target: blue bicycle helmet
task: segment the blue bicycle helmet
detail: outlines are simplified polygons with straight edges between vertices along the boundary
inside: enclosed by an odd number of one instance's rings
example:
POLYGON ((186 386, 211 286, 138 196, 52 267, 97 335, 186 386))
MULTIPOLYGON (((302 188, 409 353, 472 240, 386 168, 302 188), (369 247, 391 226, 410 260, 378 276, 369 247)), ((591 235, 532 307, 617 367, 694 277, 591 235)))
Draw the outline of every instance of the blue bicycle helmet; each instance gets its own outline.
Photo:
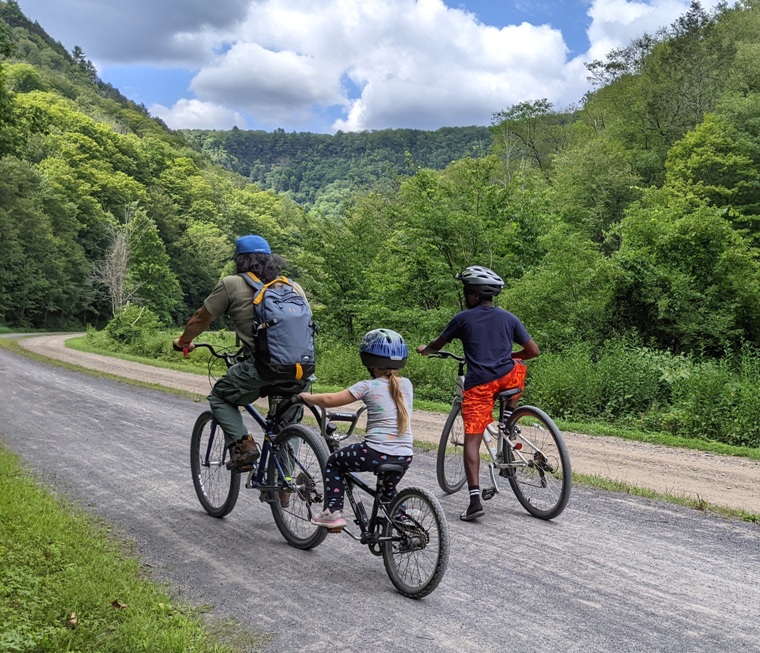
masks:
POLYGON ((393 330, 385 329, 375 329, 365 334, 360 345, 360 356, 363 364, 369 369, 401 369, 406 365, 408 356, 408 348, 402 336, 393 330))

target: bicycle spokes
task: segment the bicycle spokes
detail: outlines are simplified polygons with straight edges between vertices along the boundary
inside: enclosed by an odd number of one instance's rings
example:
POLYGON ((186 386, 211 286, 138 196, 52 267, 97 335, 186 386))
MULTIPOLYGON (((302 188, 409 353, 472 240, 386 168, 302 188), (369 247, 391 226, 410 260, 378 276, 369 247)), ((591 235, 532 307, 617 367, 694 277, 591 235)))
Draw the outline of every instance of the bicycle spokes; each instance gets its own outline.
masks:
POLYGON ((550 519, 561 513, 568 501, 571 487, 571 472, 569 455, 561 435, 551 419, 538 409, 531 407, 520 407, 508 421, 508 431, 504 446, 503 457, 504 469, 509 471, 507 477, 516 496, 520 502, 530 513, 539 518, 550 519))

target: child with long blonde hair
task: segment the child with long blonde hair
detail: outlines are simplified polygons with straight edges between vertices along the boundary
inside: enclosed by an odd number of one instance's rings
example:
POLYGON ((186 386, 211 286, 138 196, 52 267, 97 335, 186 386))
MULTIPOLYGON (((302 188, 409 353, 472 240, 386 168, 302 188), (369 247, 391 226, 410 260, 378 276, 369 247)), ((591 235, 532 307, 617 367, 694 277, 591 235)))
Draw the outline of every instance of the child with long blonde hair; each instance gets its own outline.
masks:
POLYGON ((386 475, 381 494, 382 501, 391 501, 397 492, 396 487, 413 459, 412 438, 410 425, 413 397, 412 383, 407 378, 398 376, 398 371, 406 365, 408 349, 401 335, 389 329, 375 329, 365 335, 360 346, 360 355, 372 378, 361 381, 341 392, 317 394, 301 393, 300 397, 306 404, 332 408, 345 405, 361 399, 367 406, 367 421, 365 441, 341 448, 330 455, 325 472, 325 497, 323 513, 312 518, 312 523, 337 531, 346 525, 343 510, 345 490, 343 476, 346 472, 369 471, 381 464, 392 463, 403 466, 403 471, 386 475))

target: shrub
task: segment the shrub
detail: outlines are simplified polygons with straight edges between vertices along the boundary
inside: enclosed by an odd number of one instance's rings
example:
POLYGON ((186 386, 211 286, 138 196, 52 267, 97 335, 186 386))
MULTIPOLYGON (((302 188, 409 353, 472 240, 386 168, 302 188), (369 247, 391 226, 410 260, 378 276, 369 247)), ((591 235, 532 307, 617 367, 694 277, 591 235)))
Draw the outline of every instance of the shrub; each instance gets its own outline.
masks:
POLYGON ((104 330, 108 338, 121 347, 132 345, 147 334, 157 331, 162 325, 159 319, 149 308, 129 304, 116 314, 106 326, 104 330))

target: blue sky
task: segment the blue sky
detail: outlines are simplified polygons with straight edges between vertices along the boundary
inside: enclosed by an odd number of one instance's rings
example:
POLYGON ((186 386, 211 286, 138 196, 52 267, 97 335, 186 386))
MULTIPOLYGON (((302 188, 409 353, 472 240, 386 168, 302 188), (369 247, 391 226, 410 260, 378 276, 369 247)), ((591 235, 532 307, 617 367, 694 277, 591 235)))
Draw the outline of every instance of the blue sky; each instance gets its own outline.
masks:
MULTIPOLYGON (((100 0, 18 0, 22 10, 69 50, 79 44, 103 78, 174 128, 249 129, 326 132, 392 128, 436 129, 445 126, 488 125, 493 114, 519 102, 547 98, 560 109, 578 103, 589 88, 583 63, 604 57, 607 52, 670 23, 688 8, 688 0, 313 0, 100 0)), ((718 0, 702 0, 709 10, 718 0)))

